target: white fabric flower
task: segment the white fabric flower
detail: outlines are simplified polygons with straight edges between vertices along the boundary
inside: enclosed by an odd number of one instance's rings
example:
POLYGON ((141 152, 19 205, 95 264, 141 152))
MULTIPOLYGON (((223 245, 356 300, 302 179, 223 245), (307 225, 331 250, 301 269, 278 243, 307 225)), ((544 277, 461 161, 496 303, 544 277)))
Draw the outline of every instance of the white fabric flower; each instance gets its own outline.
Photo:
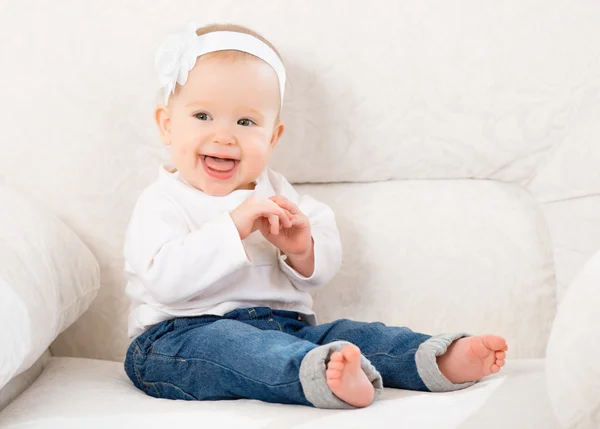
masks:
POLYGON ((183 32, 171 35, 160 45, 157 51, 155 59, 155 66, 158 73, 159 84, 163 91, 164 100, 165 106, 168 102, 169 96, 175 91, 176 83, 183 85, 186 83, 189 71, 194 67, 197 59, 196 47, 198 38, 195 31, 198 27, 194 24, 189 24, 183 32))

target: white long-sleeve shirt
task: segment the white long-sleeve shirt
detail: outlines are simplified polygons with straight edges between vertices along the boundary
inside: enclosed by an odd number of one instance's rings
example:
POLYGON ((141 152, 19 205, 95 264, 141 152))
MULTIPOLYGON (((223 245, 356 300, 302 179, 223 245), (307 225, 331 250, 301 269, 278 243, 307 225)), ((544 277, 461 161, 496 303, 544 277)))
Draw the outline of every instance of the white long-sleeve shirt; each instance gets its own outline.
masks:
POLYGON ((131 300, 128 334, 132 339, 154 324, 178 317, 205 315, 223 315, 238 308, 265 306, 275 309, 295 311, 304 314, 309 323, 316 323, 310 292, 328 283, 337 272, 341 263, 341 245, 333 212, 328 206, 308 196, 300 196, 288 181, 280 174, 267 170, 258 178, 254 190, 237 190, 225 196, 210 196, 191 186, 170 166, 161 166, 157 180, 140 195, 129 223, 124 247, 125 273, 128 281, 126 292, 131 300), (296 204, 309 219, 314 243, 315 266, 313 274, 308 278, 301 275, 285 262, 285 257, 257 231, 242 241, 229 213, 252 195, 268 198, 274 195, 283 195, 296 204))

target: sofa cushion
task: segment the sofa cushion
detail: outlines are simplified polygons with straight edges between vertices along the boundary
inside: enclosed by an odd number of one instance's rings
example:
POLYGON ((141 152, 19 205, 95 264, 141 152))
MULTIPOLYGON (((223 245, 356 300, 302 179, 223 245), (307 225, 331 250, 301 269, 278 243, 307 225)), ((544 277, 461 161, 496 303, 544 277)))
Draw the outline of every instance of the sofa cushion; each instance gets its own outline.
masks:
POLYGON ((0 350, 0 389, 15 376, 31 367, 58 335, 75 321, 89 307, 99 288, 99 267, 92 253, 76 235, 51 213, 25 196, 5 187, 0 187, 0 284, 0 336, 2 343, 0 350))
POLYGON ((344 252, 342 269, 333 282, 315 295, 315 308, 322 323, 344 317, 358 320, 375 321, 404 326, 429 334, 457 331, 478 334, 493 333, 507 337, 511 357, 528 358, 543 357, 555 311, 556 302, 551 240, 538 207, 529 194, 517 186, 489 181, 391 181, 379 183, 320 185, 304 185, 299 189, 331 205, 336 214, 344 252))
POLYGON ((30 386, 39 376, 43 370, 44 366, 51 357, 50 351, 46 350, 42 355, 30 368, 11 379, 4 387, 0 388, 0 411, 3 409, 30 386))
POLYGON ((568 290, 559 308, 548 343, 546 373, 549 395, 557 416, 564 428, 579 428, 583 429, 600 427, 600 354, 600 318, 598 314, 600 306, 600 251, 589 261, 568 290))
POLYGON ((149 429, 200 427, 226 429, 282 429, 316 429, 338 427, 361 429, 370 427, 424 429, 513 429, 558 429, 545 391, 542 360, 525 360, 509 361, 501 374, 493 376, 465 390, 445 393, 429 393, 390 389, 385 389, 383 395, 370 407, 357 410, 327 410, 295 405, 269 404, 253 400, 221 401, 175 401, 150 397, 135 388, 125 374, 121 363, 75 358, 52 358, 42 374, 32 387, 0 413, 0 429, 28 428, 95 429, 138 427, 149 429))

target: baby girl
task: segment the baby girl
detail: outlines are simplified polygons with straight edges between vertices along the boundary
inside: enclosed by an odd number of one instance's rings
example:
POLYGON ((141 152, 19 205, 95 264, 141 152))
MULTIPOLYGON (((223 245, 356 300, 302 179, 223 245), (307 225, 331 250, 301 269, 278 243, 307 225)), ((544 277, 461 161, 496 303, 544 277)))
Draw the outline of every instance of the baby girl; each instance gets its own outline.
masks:
POLYGON ((234 25, 214 25, 200 28, 194 26, 165 40, 155 57, 163 94, 154 114, 162 141, 171 151, 171 164, 160 166, 158 177, 140 196, 129 223, 124 250, 127 293, 131 300, 129 334, 132 339, 125 361, 125 371, 136 386, 153 397, 190 400, 206 400, 251 398, 270 402, 306 405, 323 408, 349 408, 369 406, 385 387, 437 392, 463 389, 504 366, 507 347, 504 339, 495 335, 473 336, 461 332, 432 336, 397 327, 346 320, 317 325, 310 293, 328 284, 341 265, 341 246, 333 212, 327 205, 299 192, 280 174, 268 169, 268 161, 285 128, 280 117, 287 73, 280 56, 271 43, 249 29, 234 25))

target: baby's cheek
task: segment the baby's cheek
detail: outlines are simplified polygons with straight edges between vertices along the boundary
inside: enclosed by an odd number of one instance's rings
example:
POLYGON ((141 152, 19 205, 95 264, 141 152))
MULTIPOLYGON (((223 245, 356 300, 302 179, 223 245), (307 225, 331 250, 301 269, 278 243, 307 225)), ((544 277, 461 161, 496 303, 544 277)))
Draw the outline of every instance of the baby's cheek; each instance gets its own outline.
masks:
POLYGON ((268 155, 266 151, 261 148, 255 148, 247 152, 245 158, 248 169, 248 171, 256 172, 260 173, 266 166, 268 162, 268 155))
POLYGON ((171 154, 172 162, 179 170, 183 170, 194 169, 195 161, 189 151, 185 150, 184 148, 178 147, 172 147, 171 154))

